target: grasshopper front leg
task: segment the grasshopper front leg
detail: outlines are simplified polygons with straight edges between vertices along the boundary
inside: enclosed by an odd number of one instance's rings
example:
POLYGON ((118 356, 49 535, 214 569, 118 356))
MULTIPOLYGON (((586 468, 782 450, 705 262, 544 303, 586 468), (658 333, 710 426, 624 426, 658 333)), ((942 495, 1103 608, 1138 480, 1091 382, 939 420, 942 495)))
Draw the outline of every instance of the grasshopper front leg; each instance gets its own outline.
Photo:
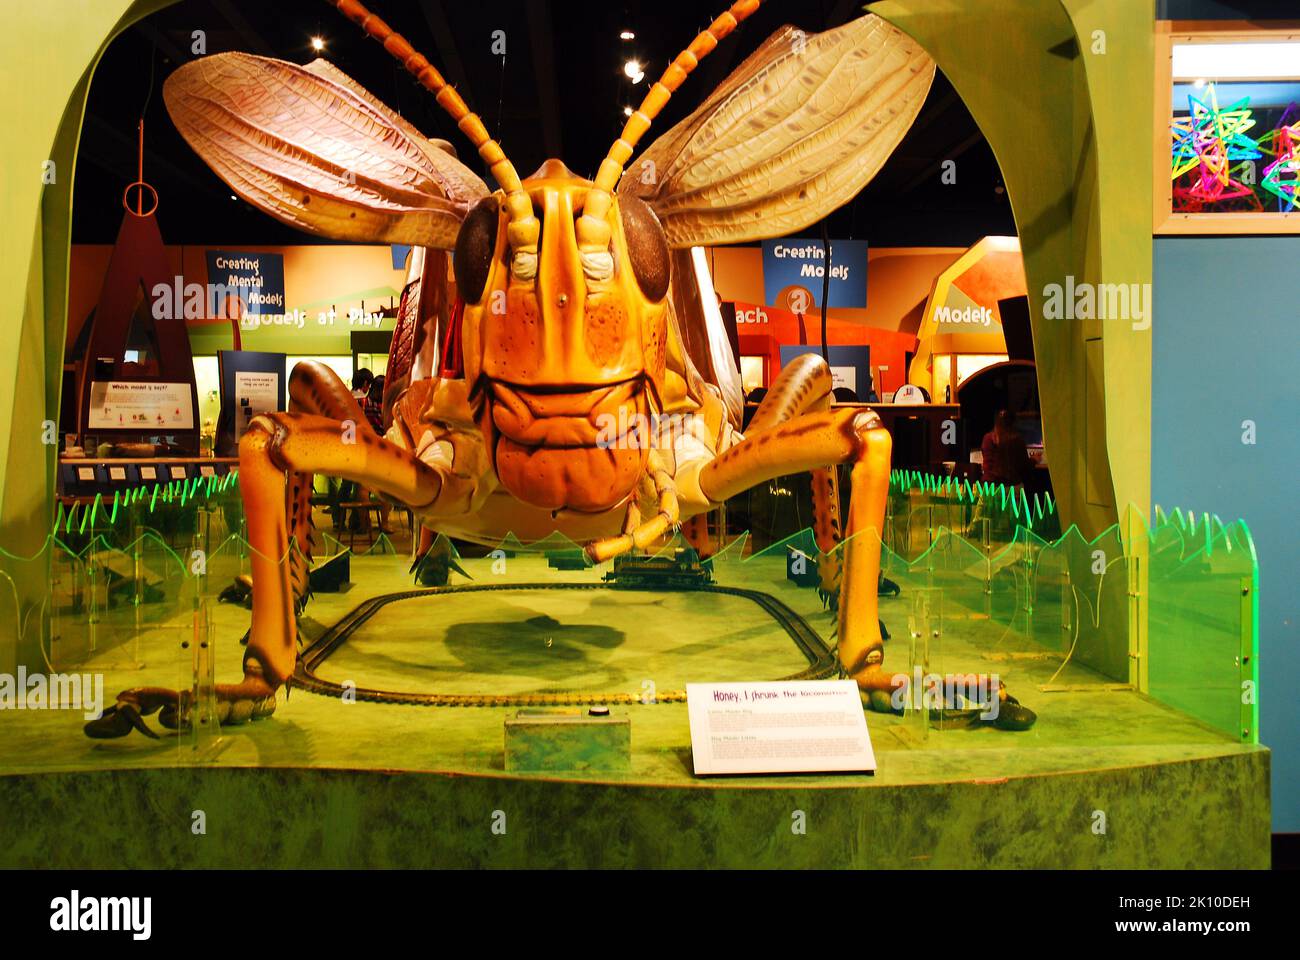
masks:
MULTIPOLYGON (((833 377, 825 361, 814 354, 802 354, 783 367, 751 420, 746 436, 753 439, 804 414, 830 411, 833 392, 833 377)), ((813 502, 813 534, 820 553, 818 564, 821 594, 824 600, 838 604, 842 570, 840 553, 837 548, 843 539, 837 471, 833 466, 811 470, 811 490, 813 502)))
MULTIPOLYGON (((906 673, 894 674, 884 666, 884 645, 877 613, 877 590, 888 487, 892 439, 873 412, 858 407, 793 415, 788 421, 770 424, 699 468, 694 487, 707 500, 715 504, 774 477, 805 471, 813 471, 843 463, 851 464, 851 494, 842 552, 842 584, 839 595, 839 660, 847 675, 855 680, 872 708, 890 710, 899 696, 907 693, 909 679, 906 673)), ((1036 716, 1007 695, 1000 683, 995 724, 1008 729, 1027 729, 1036 716)), ((981 686, 993 683, 989 677, 976 677, 981 686)), ((678 484, 686 490, 693 485, 683 477, 678 484)))
MULTIPOLYGON (((444 484, 442 474, 405 449, 378 436, 362 419, 335 419, 314 414, 278 413, 254 417, 240 442, 240 485, 252 553, 253 613, 240 683, 215 685, 224 719, 246 720, 271 713, 277 691, 293 673, 297 655, 296 609, 288 555, 293 497, 288 497, 290 478, 320 473, 352 480, 416 508, 426 508, 437 500, 444 484)), ((153 736, 141 718, 161 709, 163 726, 175 727, 181 722, 185 706, 181 693, 163 688, 136 688, 119 693, 116 703, 84 729, 93 738, 121 737, 136 729, 153 736)))
POLYGON ((778 476, 823 469, 841 463, 852 463, 850 505, 848 514, 839 605, 840 660, 844 668, 864 691, 893 692, 896 680, 883 669, 883 643, 878 625, 876 587, 880 566, 880 532, 883 528, 888 482, 891 440, 874 413, 855 408, 797 415, 744 440, 704 466, 698 476, 699 490, 711 501, 721 501, 778 476))

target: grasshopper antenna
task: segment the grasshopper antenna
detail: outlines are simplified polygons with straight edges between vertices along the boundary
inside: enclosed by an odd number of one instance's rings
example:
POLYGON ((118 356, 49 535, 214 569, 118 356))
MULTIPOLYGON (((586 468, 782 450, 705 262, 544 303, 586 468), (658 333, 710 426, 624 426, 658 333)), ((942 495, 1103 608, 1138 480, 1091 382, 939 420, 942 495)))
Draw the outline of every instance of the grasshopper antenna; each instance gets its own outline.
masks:
POLYGON ((535 276, 540 225, 533 212, 532 203, 522 186, 518 173, 498 143, 490 137, 480 117, 472 112, 457 92, 433 66, 404 38, 357 0, 325 0, 376 40, 423 86, 435 95, 436 102, 456 121, 459 128, 470 140, 504 192, 509 219, 508 238, 514 258, 512 271, 519 277, 535 276))
POLYGON ((713 51, 721 40, 758 9, 763 0, 736 0, 729 9, 712 22, 668 67, 660 78, 649 90, 641 105, 629 118, 619 139, 615 141, 600 166, 592 188, 588 191, 582 216, 576 222, 577 245, 583 257, 608 256, 611 229, 606 217, 612 201, 612 194, 637 144, 677 89, 703 58, 713 51))

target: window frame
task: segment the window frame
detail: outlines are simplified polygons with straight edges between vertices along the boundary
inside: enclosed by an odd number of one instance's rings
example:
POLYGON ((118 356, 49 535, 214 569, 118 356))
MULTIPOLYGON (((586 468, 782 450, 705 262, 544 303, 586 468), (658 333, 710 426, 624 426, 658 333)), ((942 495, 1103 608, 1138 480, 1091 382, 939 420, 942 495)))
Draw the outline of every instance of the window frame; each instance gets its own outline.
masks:
MULTIPOLYGON (((1275 212, 1176 213, 1172 209, 1172 181, 1168 175, 1170 151, 1169 123, 1173 113, 1172 91, 1173 49, 1176 44, 1260 41, 1300 41, 1300 21, 1277 21, 1264 28, 1242 21, 1157 21, 1155 37, 1155 54, 1153 146, 1153 233, 1157 235, 1300 235, 1300 211, 1275 212)), ((1226 77, 1215 80, 1256 79, 1226 77)))

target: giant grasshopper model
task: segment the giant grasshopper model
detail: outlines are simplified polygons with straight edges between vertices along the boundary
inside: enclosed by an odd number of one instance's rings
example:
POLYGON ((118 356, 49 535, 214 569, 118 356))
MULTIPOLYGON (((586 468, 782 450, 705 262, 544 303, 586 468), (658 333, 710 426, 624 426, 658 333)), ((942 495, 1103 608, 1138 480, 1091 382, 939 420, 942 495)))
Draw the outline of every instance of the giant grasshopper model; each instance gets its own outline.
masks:
MULTIPOLYGON (((347 478, 411 508, 427 530, 494 544, 512 533, 527 543, 557 532, 583 542, 597 563, 655 542, 678 529, 697 546, 707 537, 706 514, 728 498, 779 475, 811 470, 824 587, 838 595, 838 653, 843 669, 877 706, 908 681, 885 670, 876 599, 891 443, 877 416, 862 408, 833 409, 831 372, 819 357, 804 356, 783 368, 743 436, 738 431, 741 389, 711 289, 701 289, 692 247, 781 236, 811 225, 856 195, 883 163, 916 117, 933 77, 934 63, 906 35, 872 15, 816 36, 784 27, 766 41, 700 107, 625 167, 655 117, 698 62, 760 4, 738 0, 671 62, 589 181, 552 159, 523 181, 483 124, 424 57, 355 0, 337 0, 336 6, 380 42, 433 94, 477 149, 500 188, 493 192, 441 142, 430 140, 324 60, 304 66, 237 53, 212 55, 176 70, 164 88, 168 110, 188 142, 241 197, 289 224, 336 239, 416 245, 394 341, 387 433, 373 432, 346 387, 321 363, 299 363, 290 377, 291 412, 255 417, 240 444, 240 483, 252 548, 253 612, 241 682, 216 686, 223 721, 265 716, 295 668, 296 618, 307 595, 313 473, 347 478), (851 503, 842 525, 834 466, 851 463, 851 503)), ((186 697, 162 688, 135 688, 86 728, 92 736, 123 736, 155 710, 167 727, 185 722, 186 697)), ((1034 716, 999 689, 1002 726, 1027 726, 1034 716)))

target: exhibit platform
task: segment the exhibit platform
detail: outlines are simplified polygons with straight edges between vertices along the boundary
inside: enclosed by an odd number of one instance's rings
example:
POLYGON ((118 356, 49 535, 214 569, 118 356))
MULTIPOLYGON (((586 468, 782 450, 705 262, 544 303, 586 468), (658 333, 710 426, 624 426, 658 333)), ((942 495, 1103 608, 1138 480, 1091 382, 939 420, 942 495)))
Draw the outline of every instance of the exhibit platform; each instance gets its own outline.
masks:
MULTIPOLYGON (((377 596, 409 594, 379 607, 313 669, 320 680, 348 688, 436 694, 482 706, 430 706, 367 702, 293 689, 268 720, 223 728, 215 740, 163 731, 162 739, 89 740, 79 711, 57 710, 8 712, 0 742, 0 867, 452 867, 1261 868, 1269 865, 1269 752, 1100 676, 1076 661, 1017 642, 988 643, 990 622, 949 609, 943 632, 943 669, 996 672, 1039 719, 1031 731, 1013 732, 933 719, 922 712, 866 715, 879 769, 872 775, 695 777, 686 708, 675 696, 690 681, 778 679, 808 670, 810 657, 765 607, 743 596, 688 590, 621 590, 603 584, 604 569, 557 570, 535 555, 509 558, 507 574, 494 574, 491 558, 460 561, 485 592, 414 593, 401 553, 353 556, 351 588, 314 597, 303 629, 309 643, 377 596), (631 718, 631 758, 627 771, 506 772, 504 726, 525 701, 564 703, 587 697, 631 718)), ((185 618, 175 610, 142 627, 139 638, 97 654, 77 669, 105 673, 105 703, 125 686, 176 685, 185 674, 178 648, 185 618)), ((834 624, 813 591, 790 582, 780 557, 746 565, 746 588, 775 598, 823 637, 834 624)), ((249 612, 236 604, 213 606, 217 680, 236 679, 249 612)), ((900 598, 882 598, 887 663, 904 669, 914 658, 908 583, 900 598)))

